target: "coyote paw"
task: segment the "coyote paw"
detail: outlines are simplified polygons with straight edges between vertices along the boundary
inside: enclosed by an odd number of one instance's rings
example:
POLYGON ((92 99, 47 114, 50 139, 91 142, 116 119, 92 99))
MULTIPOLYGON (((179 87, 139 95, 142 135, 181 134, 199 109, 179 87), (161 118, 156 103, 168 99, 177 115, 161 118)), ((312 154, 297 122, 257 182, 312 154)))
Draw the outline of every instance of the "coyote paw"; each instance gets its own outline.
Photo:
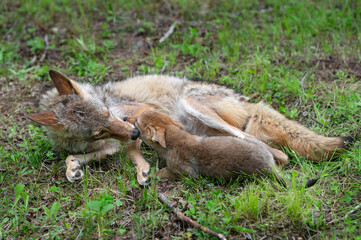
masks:
POLYGON ((145 186, 148 184, 148 182, 147 184, 149 178, 150 168, 148 164, 146 165, 145 165, 141 167, 137 167, 137 180, 140 185, 145 186))
POLYGON ((67 179, 71 182, 73 182, 77 180, 82 179, 83 175, 84 175, 82 169, 81 171, 81 166, 77 158, 72 155, 71 155, 67 157, 66 162, 67 169, 66 174, 67 179))

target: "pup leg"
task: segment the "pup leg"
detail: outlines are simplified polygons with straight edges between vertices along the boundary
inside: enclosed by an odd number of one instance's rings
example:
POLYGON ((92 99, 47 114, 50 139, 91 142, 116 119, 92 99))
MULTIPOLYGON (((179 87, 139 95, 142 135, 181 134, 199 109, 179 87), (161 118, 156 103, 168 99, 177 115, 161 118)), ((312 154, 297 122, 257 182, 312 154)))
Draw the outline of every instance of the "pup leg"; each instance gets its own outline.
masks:
POLYGON ((146 185, 147 181, 149 177, 150 167, 141 154, 140 145, 141 145, 141 141, 142 140, 138 139, 136 141, 132 142, 127 145, 127 153, 130 158, 135 166, 137 170, 137 180, 140 185, 146 185))
POLYGON ((179 178, 179 177, 168 170, 167 167, 163 168, 159 170, 154 174, 162 179, 169 179, 178 180, 179 178))
POLYGON ((349 137, 324 137, 314 132, 294 121, 288 119, 284 116, 270 107, 260 103, 256 104, 246 103, 248 111, 252 114, 245 131, 255 136, 262 141, 267 142, 271 142, 277 145, 289 147, 299 154, 312 160, 317 161, 324 159, 330 159, 336 150, 344 149, 347 148, 347 141, 352 142, 353 139, 349 137))
POLYGON ((67 169, 66 173, 67 179, 71 182, 73 182, 82 178, 83 176, 83 172, 80 167, 87 164, 91 161, 97 160, 98 161, 105 159, 108 156, 112 155, 120 150, 121 146, 119 142, 106 142, 102 147, 102 148, 96 151, 89 153, 85 154, 73 155, 69 155, 66 159, 66 163, 67 169))
MULTIPOLYGON (((240 130, 240 129, 229 124, 224 120, 219 115, 213 108, 191 97, 187 97, 182 100, 182 103, 188 113, 193 116, 197 118, 209 127, 229 134, 243 139, 247 137, 247 138, 251 138, 255 139, 256 137, 240 130)), ((268 149, 274 157, 278 165, 283 166, 287 163, 288 156, 281 151, 273 148, 266 144, 260 141, 257 142, 262 145, 268 149)))

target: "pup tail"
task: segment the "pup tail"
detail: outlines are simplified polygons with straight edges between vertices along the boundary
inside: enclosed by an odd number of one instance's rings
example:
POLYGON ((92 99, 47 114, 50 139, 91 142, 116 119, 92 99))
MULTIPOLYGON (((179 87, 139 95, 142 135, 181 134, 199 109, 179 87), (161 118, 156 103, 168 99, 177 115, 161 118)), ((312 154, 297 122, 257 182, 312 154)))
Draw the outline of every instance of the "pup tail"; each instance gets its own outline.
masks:
POLYGON ((314 178, 316 179, 312 179, 308 180, 305 186, 305 188, 308 188, 313 186, 317 183, 320 178, 314 178))
MULTIPOLYGON (((291 185, 291 183, 290 182, 286 180, 282 177, 280 175, 276 175, 276 178, 277 182, 285 188, 289 188, 287 187, 291 185)), ((304 188, 308 188, 313 186, 317 183, 320 178, 314 178, 316 179, 312 179, 308 180, 304 187, 304 188)), ((297 185, 299 185, 298 183, 297 185)))

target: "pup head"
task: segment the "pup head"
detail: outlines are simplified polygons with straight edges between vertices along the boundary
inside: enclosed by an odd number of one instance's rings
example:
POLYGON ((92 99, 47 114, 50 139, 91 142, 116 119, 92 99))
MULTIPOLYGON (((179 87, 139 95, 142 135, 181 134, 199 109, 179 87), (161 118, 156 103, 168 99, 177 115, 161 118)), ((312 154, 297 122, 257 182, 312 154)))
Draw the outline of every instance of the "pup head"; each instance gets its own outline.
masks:
POLYGON ((68 78, 59 72, 54 70, 50 70, 49 74, 56 88, 48 92, 42 99, 41 104, 45 112, 28 115, 30 119, 43 125, 50 131, 55 132, 60 132, 63 137, 68 139, 88 141, 95 141, 100 139, 113 138, 125 142, 131 139, 134 140, 139 136, 139 131, 131 124, 115 117, 108 109, 102 89, 84 84, 80 84, 68 78))
POLYGON ((140 136, 143 141, 152 146, 156 143, 165 148, 167 147, 166 140, 166 131, 168 127, 174 126, 178 127, 183 130, 184 126, 167 115, 163 113, 150 110, 151 111, 146 111, 136 118, 128 118, 127 120, 134 123, 134 125, 138 128, 140 132, 140 136))

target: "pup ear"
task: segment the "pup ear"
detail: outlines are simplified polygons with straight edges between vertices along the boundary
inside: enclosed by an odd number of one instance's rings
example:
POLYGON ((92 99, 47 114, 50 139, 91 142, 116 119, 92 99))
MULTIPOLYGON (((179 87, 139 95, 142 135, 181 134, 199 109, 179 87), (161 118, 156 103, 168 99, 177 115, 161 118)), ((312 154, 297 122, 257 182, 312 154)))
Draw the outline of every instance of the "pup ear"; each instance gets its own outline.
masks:
POLYGON ((180 128, 180 129, 184 130, 184 126, 180 123, 173 119, 172 118, 172 123, 180 128))
POLYGON ((153 141, 157 142, 164 148, 166 148, 165 135, 165 130, 160 128, 154 129, 156 128, 151 127, 150 129, 152 138, 153 141))
POLYGON ((132 124, 133 124, 137 121, 137 117, 126 117, 122 120, 127 121, 132 124))
POLYGON ((49 69, 49 74, 54 84, 60 95, 67 95, 74 94, 81 95, 81 91, 78 85, 73 81, 58 71, 51 69, 50 71, 49 69))
POLYGON ((32 114, 28 115, 28 118, 38 123, 46 126, 59 127, 63 127, 64 125, 59 123, 59 119, 57 117, 54 112, 44 112, 42 113, 32 114))

